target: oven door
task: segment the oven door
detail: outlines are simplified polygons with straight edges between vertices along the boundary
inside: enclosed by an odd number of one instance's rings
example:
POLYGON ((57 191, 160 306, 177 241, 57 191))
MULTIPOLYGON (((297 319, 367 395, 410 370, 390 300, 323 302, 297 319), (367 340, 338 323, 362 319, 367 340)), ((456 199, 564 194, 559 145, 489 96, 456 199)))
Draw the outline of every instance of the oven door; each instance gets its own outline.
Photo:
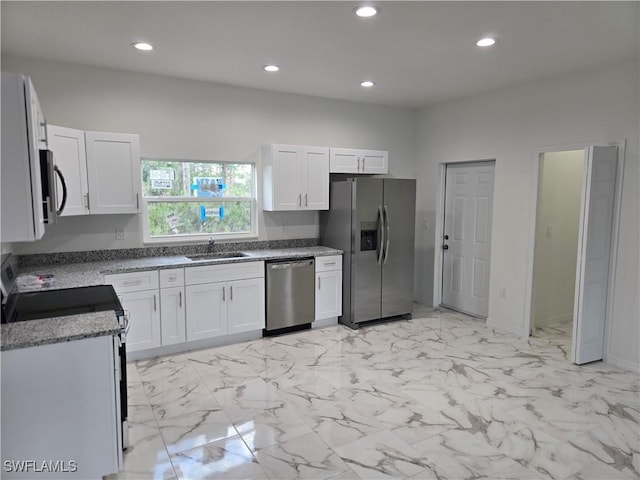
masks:
POLYGON ((119 387, 120 401, 120 421, 122 432, 122 450, 127 449, 129 445, 128 426, 128 409, 127 386, 126 343, 126 335, 129 329, 129 313, 126 309, 123 314, 119 319, 121 327, 121 332, 118 337, 119 341, 118 350, 120 377, 119 387))

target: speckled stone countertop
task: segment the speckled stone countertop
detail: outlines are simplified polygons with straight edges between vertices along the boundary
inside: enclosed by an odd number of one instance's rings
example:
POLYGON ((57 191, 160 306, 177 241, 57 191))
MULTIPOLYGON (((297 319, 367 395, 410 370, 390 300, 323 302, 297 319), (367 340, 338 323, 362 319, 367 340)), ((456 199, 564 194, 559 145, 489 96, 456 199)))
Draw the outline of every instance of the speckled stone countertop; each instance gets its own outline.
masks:
POLYGON ((240 251, 246 256, 238 257, 227 257, 211 259, 202 259, 192 260, 185 256, 173 256, 115 260, 57 265, 31 266, 20 269, 20 277, 27 275, 54 275, 54 280, 52 284, 45 286, 19 286, 20 292, 68 288, 104 284, 104 274, 124 273, 149 270, 186 267, 255 261, 263 261, 283 259, 341 255, 343 251, 320 246, 298 248, 254 250, 240 251))
MULTIPOLYGON (((321 246, 293 248, 254 250, 241 251, 245 256, 192 260, 185 256, 171 256, 113 260, 92 262, 21 267, 19 278, 31 275, 54 275, 54 282, 45 286, 19 286, 19 292, 51 290, 104 284, 104 274, 123 273, 150 270, 257 261, 340 255, 343 251, 321 246)), ((13 323, 2 325, 0 329, 1 342, 0 347, 2 351, 105 335, 115 335, 120 330, 114 312, 95 313, 13 323)))
POLYGON ((120 329, 115 312, 99 312, 27 321, 1 325, 1 338, 0 351, 4 351, 49 344, 60 343, 87 338, 118 334, 120 329))

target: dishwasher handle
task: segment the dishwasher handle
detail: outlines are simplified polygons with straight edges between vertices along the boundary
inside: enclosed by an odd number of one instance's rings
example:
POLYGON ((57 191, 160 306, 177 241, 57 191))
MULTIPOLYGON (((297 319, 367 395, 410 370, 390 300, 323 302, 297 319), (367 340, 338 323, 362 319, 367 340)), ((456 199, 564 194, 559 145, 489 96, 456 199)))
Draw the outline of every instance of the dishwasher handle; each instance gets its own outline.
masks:
POLYGON ((302 268, 314 265, 314 259, 307 259, 309 260, 292 261, 288 262, 268 263, 267 268, 271 270, 287 269, 298 268, 302 268))

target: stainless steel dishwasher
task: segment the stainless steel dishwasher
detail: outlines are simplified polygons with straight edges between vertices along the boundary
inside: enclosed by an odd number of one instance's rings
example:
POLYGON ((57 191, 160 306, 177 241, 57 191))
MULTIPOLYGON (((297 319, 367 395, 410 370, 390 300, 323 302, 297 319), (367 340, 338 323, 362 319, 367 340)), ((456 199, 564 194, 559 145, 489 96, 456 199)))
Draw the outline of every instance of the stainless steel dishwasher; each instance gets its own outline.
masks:
POLYGON ((315 259, 266 262, 266 321, 265 336, 309 327, 315 316, 315 259))

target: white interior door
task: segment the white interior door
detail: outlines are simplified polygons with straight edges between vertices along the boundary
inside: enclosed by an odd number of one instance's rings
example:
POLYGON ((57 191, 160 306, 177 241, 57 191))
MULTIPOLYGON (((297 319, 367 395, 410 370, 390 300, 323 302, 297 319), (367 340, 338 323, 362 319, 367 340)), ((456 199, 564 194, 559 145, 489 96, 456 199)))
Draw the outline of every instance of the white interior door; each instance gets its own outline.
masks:
POLYGON ((494 174, 494 162, 476 162, 460 164, 449 164, 446 168, 445 193, 445 217, 442 244, 443 252, 442 305, 486 318, 488 314, 489 271, 494 174))
POLYGON ((580 231, 577 263, 572 356, 574 363, 581 364, 603 359, 603 355, 610 261, 611 242, 615 194, 618 148, 614 146, 605 147, 591 146, 587 148, 584 193, 581 209, 580 231))

